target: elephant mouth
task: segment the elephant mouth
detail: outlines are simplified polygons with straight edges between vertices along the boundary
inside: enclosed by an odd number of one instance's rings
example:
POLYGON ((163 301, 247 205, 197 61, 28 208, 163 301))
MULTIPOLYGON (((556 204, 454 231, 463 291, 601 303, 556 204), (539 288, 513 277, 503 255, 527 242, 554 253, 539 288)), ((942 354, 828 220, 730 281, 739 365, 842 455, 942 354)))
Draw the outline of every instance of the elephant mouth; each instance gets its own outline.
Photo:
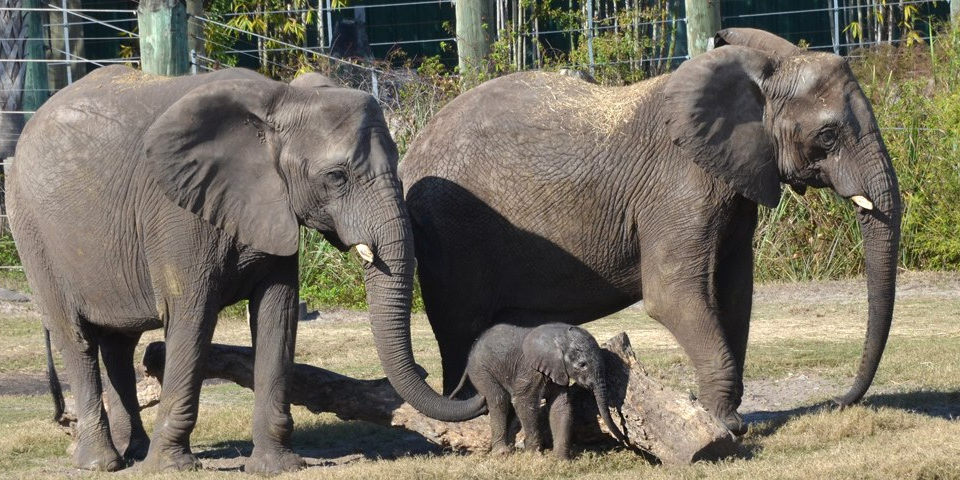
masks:
POLYGON ((324 237, 333 247, 342 252, 347 252, 350 248, 350 246, 346 245, 340 238, 336 231, 330 230, 319 230, 324 237))

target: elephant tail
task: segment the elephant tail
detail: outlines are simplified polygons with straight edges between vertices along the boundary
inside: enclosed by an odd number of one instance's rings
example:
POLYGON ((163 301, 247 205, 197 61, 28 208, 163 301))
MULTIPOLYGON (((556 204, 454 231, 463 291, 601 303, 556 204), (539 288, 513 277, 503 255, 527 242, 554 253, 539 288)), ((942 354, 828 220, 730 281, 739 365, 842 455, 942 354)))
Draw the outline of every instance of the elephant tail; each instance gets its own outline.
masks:
POLYGON ((65 403, 61 384, 54 365, 50 334, 49 328, 44 327, 45 342, 48 379, 50 391, 53 398, 55 410, 54 420, 58 423, 62 423, 65 411, 65 403))
POLYGON ((468 377, 467 371, 465 370, 461 377, 461 378, 458 384, 455 388, 450 394, 448 398, 452 399, 456 398, 456 396, 460 391, 466 384, 468 377))

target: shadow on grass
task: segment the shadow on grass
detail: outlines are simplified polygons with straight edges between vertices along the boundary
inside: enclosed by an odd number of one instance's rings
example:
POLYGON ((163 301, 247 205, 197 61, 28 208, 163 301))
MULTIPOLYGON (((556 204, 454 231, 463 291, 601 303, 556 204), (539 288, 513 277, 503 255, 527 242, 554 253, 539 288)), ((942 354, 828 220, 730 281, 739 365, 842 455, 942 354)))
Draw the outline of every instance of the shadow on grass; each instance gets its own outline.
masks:
POLYGON ((953 419, 960 418, 960 391, 950 391, 918 390, 918 391, 886 393, 871 395, 864 400, 864 404, 870 406, 894 408, 938 418, 953 419))
MULTIPOLYGON (((385 427, 362 421, 351 421, 342 423, 326 424, 315 424, 296 427, 292 438, 293 450, 304 458, 309 466, 327 466, 340 464, 359 459, 395 459, 407 456, 445 453, 443 448, 428 441, 422 436, 414 432, 401 429, 385 427)), ((253 449, 253 443, 247 440, 235 441, 231 440, 211 444, 209 448, 196 455, 202 460, 237 460, 251 456, 253 449)), ((231 466, 216 469, 227 471, 239 469, 233 464, 242 462, 224 462, 231 466)))
MULTIPOLYGON (((960 391, 943 391, 918 390, 912 391, 874 394, 864 398, 861 404, 872 409, 881 407, 898 409, 935 418, 952 419, 960 418, 960 391)), ((791 420, 799 417, 824 411, 831 411, 839 408, 831 400, 810 405, 782 411, 757 411, 744 415, 744 419, 750 426, 750 436, 761 438, 771 436, 791 420)), ((741 445, 740 454, 745 458, 751 458, 758 449, 752 442, 745 442, 741 445)))

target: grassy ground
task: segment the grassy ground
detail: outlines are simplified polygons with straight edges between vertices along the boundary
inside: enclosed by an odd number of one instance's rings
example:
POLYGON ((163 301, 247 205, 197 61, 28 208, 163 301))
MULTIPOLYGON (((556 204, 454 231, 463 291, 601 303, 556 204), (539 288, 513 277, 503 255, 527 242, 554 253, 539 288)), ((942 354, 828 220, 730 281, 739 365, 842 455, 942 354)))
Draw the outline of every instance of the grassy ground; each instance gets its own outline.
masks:
MULTIPOLYGON (((960 274, 906 274, 901 277, 895 322, 884 360, 865 405, 839 411, 818 408, 821 402, 844 392, 858 364, 865 316, 864 285, 858 281, 764 285, 758 289, 748 359, 746 395, 741 410, 752 424, 737 457, 720 462, 681 467, 653 465, 628 451, 583 451, 574 462, 562 463, 547 455, 520 454, 506 458, 439 453, 411 434, 359 422, 341 422, 331 415, 315 415, 295 406, 295 449, 307 458, 311 468, 281 478, 469 478, 473 479, 550 478, 881 478, 960 478, 960 316, 960 274)), ((38 316, 30 307, 0 304, 0 440, 0 478, 108 477, 72 469, 65 451, 70 439, 50 421, 52 407, 44 388, 44 364, 38 316)), ((207 469, 199 473, 146 476, 134 469, 108 476, 124 478, 240 478, 239 466, 249 453, 252 393, 231 384, 214 384, 203 388, 200 418, 192 442, 207 469)), ((382 377, 364 312, 324 311, 320 319, 300 324, 297 360, 360 378, 382 377)), ((667 332, 643 314, 641 308, 634 307, 586 326, 602 341, 621 331, 627 331, 642 363, 674 387, 695 390, 691 369, 667 332)), ((439 359, 429 326, 421 315, 413 323, 415 354, 438 387, 439 359)), ((249 333, 242 318, 223 318, 215 340, 222 343, 249 344, 249 333)), ((144 411, 148 429, 152 428, 154 409, 144 411)), ((160 337, 152 331, 141 344, 160 337)))

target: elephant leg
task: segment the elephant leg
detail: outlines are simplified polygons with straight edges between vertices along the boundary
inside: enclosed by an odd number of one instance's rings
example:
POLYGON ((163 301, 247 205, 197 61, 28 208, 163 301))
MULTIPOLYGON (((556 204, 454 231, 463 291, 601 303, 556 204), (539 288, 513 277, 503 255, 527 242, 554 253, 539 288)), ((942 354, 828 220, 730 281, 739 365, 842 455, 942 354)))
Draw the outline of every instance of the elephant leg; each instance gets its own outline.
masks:
MULTIPOLYGON (((468 354, 476 337, 458 333, 452 333, 443 335, 437 334, 437 338, 443 374, 443 394, 448 397, 457 386, 467 366, 468 354)), ((468 387, 457 394, 459 398, 468 398, 472 394, 468 387)))
MULTIPOLYGON (((426 313, 437 342, 441 359, 444 396, 449 396, 457 386, 467 368, 468 359, 473 343, 492 322, 475 313, 471 297, 460 293, 463 286, 458 284, 457 279, 444 278, 422 265, 419 273, 422 295, 426 313), (469 316, 474 318, 463 318, 469 316)), ((431 252, 421 252, 423 245, 417 243, 418 259, 431 252)), ((471 392, 467 388, 458 395, 462 398, 468 398, 471 392)))
POLYGON ((490 396, 484 395, 488 405, 491 436, 491 453, 495 455, 502 455, 512 453, 514 449, 515 438, 510 429, 514 412, 509 395, 504 389, 498 388, 496 392, 490 393, 490 396))
POLYGON ((559 391, 548 397, 549 413, 549 423, 550 429, 553 439, 553 452, 560 459, 567 460, 571 458, 570 453, 570 441, 572 433, 572 408, 567 389, 562 387, 559 391))
MULTIPOLYGON (((642 266, 644 307, 650 316, 667 327, 691 360, 696 370, 699 389, 699 400, 705 408, 719 418, 732 431, 742 431, 742 419, 737 411, 742 390, 740 372, 736 358, 727 341, 726 333, 721 323, 715 296, 710 289, 714 283, 709 280, 707 265, 657 265, 652 260, 642 266), (684 277, 675 273, 668 275, 664 271, 683 272, 684 277), (690 272, 702 272, 694 276, 690 272)), ((669 258, 696 258, 702 260, 704 255, 691 256, 673 251, 669 258)), ((712 258, 708 252, 707 259, 712 258)))
POLYGON ((166 352, 162 390, 156 416, 156 424, 147 456, 141 467, 146 471, 175 470, 198 470, 202 466, 191 450, 189 439, 195 426, 198 413, 200 389, 203 379, 198 366, 203 362, 210 345, 216 321, 217 307, 203 305, 190 307, 174 304, 166 328, 166 352))
POLYGON ((253 452, 245 465, 245 472, 267 475, 300 469, 305 463, 291 448, 291 436, 293 429, 293 420, 290 412, 289 385, 293 367, 293 360, 298 318, 298 300, 296 268, 296 257, 292 256, 287 268, 279 267, 273 281, 268 281, 265 287, 257 289, 250 301, 250 322, 255 351, 254 380, 253 452), (287 275, 281 272, 295 272, 287 275))
MULTIPOLYGON (((737 368, 737 381, 731 396, 731 406, 735 409, 740 407, 743 391, 743 377, 750 325, 753 289, 753 270, 754 266, 752 244, 756 215, 756 205, 746 207, 752 209, 743 213, 742 218, 751 215, 755 220, 748 225, 738 225, 725 242, 725 254, 719 262, 716 274, 717 301, 719 305, 719 314, 722 328, 737 368)), ((731 429, 737 436, 746 433, 746 426, 741 423, 740 429, 731 429)))
POLYGON ((140 338, 140 333, 131 335, 111 332, 100 335, 100 352, 106 372, 106 390, 109 409, 108 414, 111 436, 115 446, 126 460, 141 460, 145 458, 149 447, 149 440, 142 423, 136 389, 136 374, 134 368, 134 352, 140 338))
MULTIPOLYGON (((528 451, 537 452, 543 449, 543 438, 541 429, 540 406, 544 391, 544 381, 538 378, 533 381, 522 380, 519 385, 515 385, 513 404, 525 435, 524 449, 528 451)), ((540 372, 534 372, 538 377, 540 372)))
POLYGON ((85 320, 81 318, 68 318, 60 311, 55 315, 51 315, 49 324, 52 337, 61 347, 61 353, 74 397, 77 417, 76 444, 73 454, 74 465, 78 468, 97 471, 115 471, 123 468, 124 463, 114 446, 110 433, 110 428, 102 400, 102 387, 98 356, 98 346, 96 337, 85 324, 85 320))

